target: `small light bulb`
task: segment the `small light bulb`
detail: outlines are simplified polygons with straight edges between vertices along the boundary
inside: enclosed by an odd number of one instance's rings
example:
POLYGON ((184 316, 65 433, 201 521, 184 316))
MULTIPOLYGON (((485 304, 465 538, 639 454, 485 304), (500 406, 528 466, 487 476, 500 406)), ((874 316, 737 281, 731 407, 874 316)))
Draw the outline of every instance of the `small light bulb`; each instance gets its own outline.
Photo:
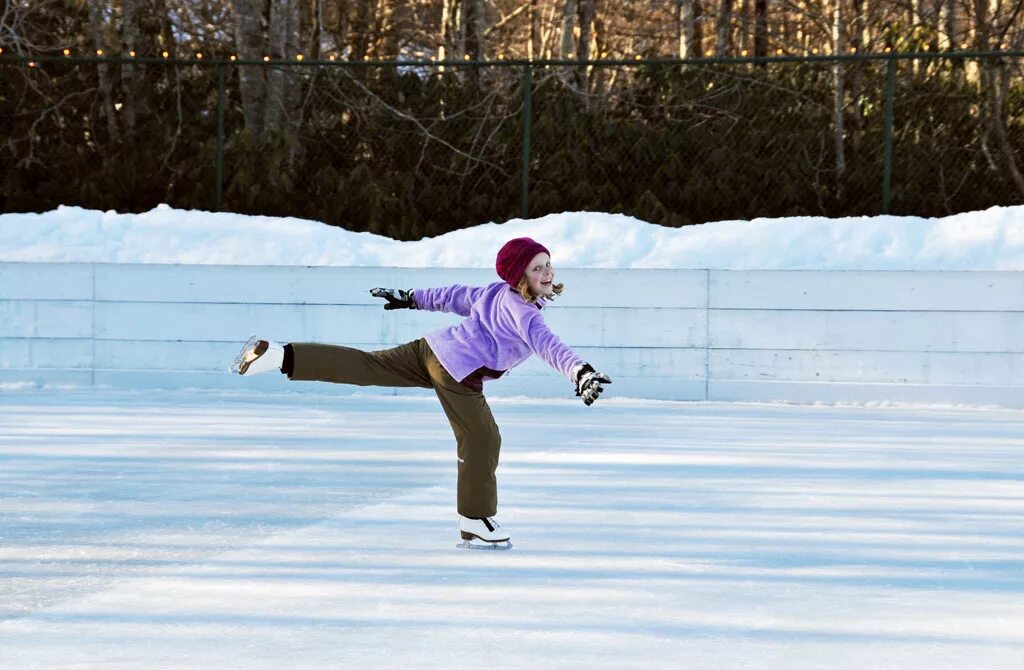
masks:
POLYGON ((203 59, 203 55, 201 52, 196 54, 196 58, 200 60, 203 59))
POLYGON ((331 55, 330 57, 329 55, 329 61, 333 61, 332 62, 336 60, 336 56, 335 55, 331 55))
POLYGON ((137 54, 136 51, 132 50, 129 53, 130 56, 134 58, 137 54))
POLYGON ((71 52, 71 50, 69 49, 65 49, 64 48, 63 53, 66 56, 70 56, 71 52))
POLYGON ((97 56, 103 56, 104 54, 103 50, 101 49, 97 49, 96 52, 97 56))
POLYGON ((169 58, 170 55, 168 51, 163 51, 162 53, 162 57, 166 59, 169 58))
POLYGON ((268 62, 270 61, 270 57, 268 56, 264 56, 263 58, 264 62, 268 62))
POLYGON ((741 56, 747 57, 746 56, 748 55, 748 51, 747 49, 743 49, 741 52, 741 56))
POLYGON ((34 68, 36 67, 36 63, 34 62, 29 62, 27 67, 34 68))
POLYGON ((296 60, 298 61, 302 61, 304 60, 304 56, 301 54, 297 54, 296 56, 296 60))
POLYGON ((464 60, 467 61, 471 60, 470 59, 470 55, 469 54, 465 54, 464 56, 464 60))
POLYGON ((229 60, 233 62, 237 60, 237 56, 235 55, 231 55, 229 58, 229 60))
POLYGON ((777 51, 777 55, 783 55, 783 50, 782 48, 778 48, 777 51))

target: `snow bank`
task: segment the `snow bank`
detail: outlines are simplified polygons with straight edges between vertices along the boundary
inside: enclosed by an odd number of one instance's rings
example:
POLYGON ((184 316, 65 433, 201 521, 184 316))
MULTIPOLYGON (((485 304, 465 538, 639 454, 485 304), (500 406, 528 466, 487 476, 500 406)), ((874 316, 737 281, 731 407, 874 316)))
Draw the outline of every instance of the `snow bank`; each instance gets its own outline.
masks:
POLYGON ((808 217, 715 222, 676 229, 648 223, 623 215, 581 212, 554 214, 537 219, 485 224, 435 237, 406 243, 367 233, 356 233, 309 220, 178 210, 162 205, 146 213, 126 214, 62 207, 46 213, 0 214, 0 261, 424 267, 491 267, 496 249, 509 238, 526 235, 540 240, 552 250, 555 262, 562 267, 603 268, 820 269, 831 270, 1024 270, 1024 207, 1000 207, 936 219, 887 216, 833 219, 808 217))

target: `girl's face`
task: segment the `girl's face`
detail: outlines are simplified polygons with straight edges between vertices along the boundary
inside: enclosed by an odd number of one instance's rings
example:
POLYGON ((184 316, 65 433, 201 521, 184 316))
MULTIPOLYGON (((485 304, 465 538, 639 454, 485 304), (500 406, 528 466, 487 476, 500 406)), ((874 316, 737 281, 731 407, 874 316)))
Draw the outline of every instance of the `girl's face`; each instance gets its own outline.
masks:
POLYGON ((555 273, 547 253, 541 252, 536 255, 527 267, 525 274, 528 280, 529 288, 533 295, 550 297, 554 294, 553 289, 555 273))

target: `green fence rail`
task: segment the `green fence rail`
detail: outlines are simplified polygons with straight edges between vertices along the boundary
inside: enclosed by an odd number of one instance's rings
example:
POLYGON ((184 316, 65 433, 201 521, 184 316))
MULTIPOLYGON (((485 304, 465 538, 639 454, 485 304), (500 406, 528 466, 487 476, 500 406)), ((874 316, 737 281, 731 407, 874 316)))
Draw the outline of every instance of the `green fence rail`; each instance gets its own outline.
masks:
MULTIPOLYGON (((894 187, 941 165, 972 165, 969 169, 939 170, 936 208, 929 206, 925 175, 919 193, 903 198, 900 213, 933 214, 952 209, 1024 202, 1014 157, 1024 143, 1024 79, 1020 72, 1024 51, 970 52, 945 52, 645 60, 545 61, 501 60, 483 62, 201 59, 148 57, 0 55, 0 67, 27 67, 41 74, 66 67, 163 68, 213 73, 214 81, 189 81, 186 96, 214 94, 212 168, 190 163, 198 178, 207 180, 213 210, 223 210, 227 191, 246 209, 267 209, 237 194, 244 183, 259 184, 263 174, 237 178, 254 169, 233 146, 245 126, 239 89, 240 69, 251 67, 306 75, 304 100, 315 109, 333 110, 302 130, 304 146, 326 166, 340 154, 355 156, 347 163, 316 171, 322 182, 301 199, 350 195, 363 185, 354 177, 385 153, 374 142, 390 133, 400 137, 387 153, 393 183, 339 206, 336 224, 379 206, 381 219, 409 209, 431 179, 450 179, 468 201, 464 217, 527 217, 571 208, 588 199, 572 193, 602 186, 615 193, 594 201, 606 211, 625 211, 672 226, 740 215, 891 213, 894 187), (499 78, 437 93, 400 82, 383 86, 376 79, 412 72, 415 78, 475 77, 484 72, 502 72, 499 78), (830 110, 825 90, 841 68, 851 89, 841 111, 830 110), (756 211, 773 194, 800 188, 805 180, 811 190, 776 211, 756 211), (602 148, 623 137, 624 151, 637 150, 628 159, 597 166, 602 148), (836 112, 855 121, 834 149, 826 148, 836 112), (442 177, 425 177, 424 156, 433 145, 447 147, 451 156, 429 168, 442 177), (599 88, 602 77, 610 80, 620 72, 644 81, 633 89, 599 88), (722 163, 742 156, 757 157, 753 175, 742 176, 722 163), (359 97, 391 111, 391 126, 351 101, 359 97), (714 199, 744 197, 750 211, 715 208, 714 199), (840 174, 836 155, 847 143, 857 158, 840 174), (782 179, 772 173, 798 156, 803 166, 782 179), (419 143, 419 163, 399 140, 403 134, 419 143), (344 122, 345 150, 331 144, 341 131, 334 114, 344 122), (809 118, 817 129, 798 142, 789 136, 804 133, 809 118), (966 198, 981 180, 992 191, 966 198), (424 109, 403 111, 418 96, 424 109), (486 199, 495 200, 495 214, 487 215, 486 199), (340 191, 330 184, 332 177, 348 185, 340 191), (733 146, 732 158, 723 155, 723 146, 733 146), (894 146, 901 142, 911 148, 901 153, 894 146), (942 69, 929 78, 927 68, 942 69), (775 130, 759 136, 758 128, 775 130)), ((46 168, 29 143, 10 142, 0 164, 7 172, 46 168)), ((0 113, 12 138, 26 119, 46 113, 23 107, 10 91, 0 101, 0 113)), ((189 167, 171 170, 176 190, 199 195, 200 185, 181 186, 189 167)), ((445 231, 412 227, 380 229, 396 237, 445 231)), ((10 194, 26 186, 11 177, 6 182, 10 194)), ((182 83, 178 77, 177 107, 182 108, 182 83)), ((9 195, 4 201, 18 207, 24 200, 9 195)), ((96 126, 96 102, 92 103, 89 122, 96 126)), ((73 141, 65 140, 64 152, 77 151, 73 141)), ((164 155, 183 150, 172 144, 164 155)))

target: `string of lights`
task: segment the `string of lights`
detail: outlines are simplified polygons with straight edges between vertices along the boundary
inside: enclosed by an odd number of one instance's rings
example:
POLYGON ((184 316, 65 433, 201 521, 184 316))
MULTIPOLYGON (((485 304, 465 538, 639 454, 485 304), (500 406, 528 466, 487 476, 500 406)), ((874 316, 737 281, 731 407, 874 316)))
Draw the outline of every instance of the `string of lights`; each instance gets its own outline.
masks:
POLYGON ((37 54, 30 56, 9 54, 0 46, 0 61, 23 61, 33 68, 45 62, 53 62, 65 59, 105 62, 129 62, 136 59, 140 62, 169 61, 177 64, 196 63, 253 65, 266 64, 279 65, 359 64, 415 66, 438 65, 458 66, 466 64, 559 66, 583 64, 597 66, 645 63, 674 65, 678 64, 776 62, 815 60, 829 61, 896 58, 905 59, 925 59, 992 57, 1024 57, 1024 51, 999 50, 995 51, 969 51, 966 44, 961 51, 933 51, 925 44, 921 52, 900 52, 887 47, 881 52, 859 52, 854 47, 841 54, 829 54, 815 48, 804 54, 788 53, 781 48, 777 49, 774 56, 751 56, 748 50, 742 50, 739 56, 715 56, 712 50, 707 51, 704 58, 649 58, 638 54, 630 58, 611 58, 604 52, 598 58, 579 62, 570 55, 567 59, 511 59, 500 53, 496 58, 473 60, 469 54, 464 55, 461 61, 434 57, 418 59, 383 59, 366 56, 361 60, 351 60, 332 54, 324 58, 313 60, 300 53, 290 57, 275 58, 267 54, 258 59, 243 59, 233 53, 224 58, 208 58, 204 52, 199 51, 183 56, 164 50, 155 55, 141 55, 133 50, 121 55, 112 55, 101 49, 76 53, 71 48, 63 48, 62 56, 37 54))

